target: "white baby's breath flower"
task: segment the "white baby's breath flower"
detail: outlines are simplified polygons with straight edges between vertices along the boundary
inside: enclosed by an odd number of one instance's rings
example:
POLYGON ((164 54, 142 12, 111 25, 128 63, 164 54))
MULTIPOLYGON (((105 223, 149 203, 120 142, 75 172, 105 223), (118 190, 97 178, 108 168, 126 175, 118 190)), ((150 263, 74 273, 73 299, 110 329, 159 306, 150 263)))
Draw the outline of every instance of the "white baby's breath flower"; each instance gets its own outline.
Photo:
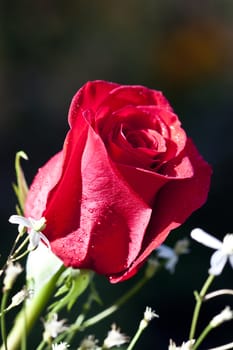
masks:
POLYGON ((17 293, 12 297, 11 302, 5 310, 6 311, 8 311, 15 307, 19 305, 28 298, 30 297, 30 291, 29 291, 25 288, 22 289, 22 290, 17 293))
POLYGON ((155 317, 159 317, 159 315, 155 313, 152 309, 152 308, 147 306, 143 315, 143 319, 140 321, 139 328, 142 332, 155 317))
POLYGON ((70 345, 69 344, 65 342, 60 342, 62 343, 56 344, 58 343, 52 344, 52 350, 64 350, 68 349, 70 345))
POLYGON ((176 346, 175 341, 174 343, 171 339, 169 345, 168 350, 190 350, 192 349, 192 345, 194 345, 195 341, 196 340, 190 340, 186 342, 182 342, 184 343, 180 346, 176 346))
POLYGON ((3 281, 4 289, 5 290, 10 290, 12 287, 17 277, 23 270, 20 264, 18 263, 9 262, 5 271, 5 276, 3 281))
POLYGON ((157 255, 160 258, 166 259, 167 260, 165 266, 165 267, 170 273, 174 273, 176 264, 178 263, 179 257, 180 255, 189 253, 189 248, 188 250, 189 244, 189 240, 185 238, 177 241, 173 249, 163 244, 161 245, 156 249, 157 255))
POLYGON ((232 269, 233 267, 233 234, 227 234, 224 238, 222 242, 216 238, 211 235, 207 233, 203 230, 199 228, 195 229, 191 231, 191 236, 193 239, 206 246, 212 248, 216 250, 211 257, 210 264, 209 274, 216 275, 214 276, 220 275, 228 259, 232 269))
POLYGON ((55 338, 61 333, 66 330, 67 330, 68 327, 63 324, 67 321, 64 319, 58 321, 58 316, 55 312, 55 314, 53 314, 51 318, 50 318, 45 322, 44 323, 44 332, 43 337, 46 342, 52 338, 54 339, 55 338))
POLYGON ((149 323, 153 318, 158 317, 159 317, 159 315, 155 313, 152 309, 152 308, 147 306, 145 311, 144 314, 144 320, 149 323))
POLYGON ((26 218, 22 216, 18 215, 13 215, 9 218, 9 222, 13 224, 17 224, 19 233, 28 231, 29 235, 29 241, 28 250, 31 251, 35 249, 36 249, 39 244, 40 240, 41 240, 50 248, 50 244, 47 238, 41 231, 45 228, 46 224, 46 220, 43 216, 40 220, 36 220, 32 218, 26 218))
POLYGON ((121 333, 119 328, 114 324, 113 323, 111 330, 109 331, 107 336, 104 341, 103 347, 108 349, 116 346, 120 346, 128 342, 129 342, 129 337, 124 334, 121 333))
POLYGON ((90 335, 88 336, 82 340, 82 341, 78 349, 76 350, 98 350, 102 349, 97 345, 99 340, 95 339, 94 335, 90 335))
POLYGON ((20 304, 26 299, 30 297, 31 293, 31 291, 30 291, 25 288, 22 289, 22 290, 15 294, 12 298, 11 302, 10 307, 14 307, 19 305, 20 304))
POLYGON ((231 310, 229 306, 226 306, 219 314, 214 317, 213 318, 210 322, 210 324, 212 327, 216 327, 225 322, 233 319, 233 310, 231 310))

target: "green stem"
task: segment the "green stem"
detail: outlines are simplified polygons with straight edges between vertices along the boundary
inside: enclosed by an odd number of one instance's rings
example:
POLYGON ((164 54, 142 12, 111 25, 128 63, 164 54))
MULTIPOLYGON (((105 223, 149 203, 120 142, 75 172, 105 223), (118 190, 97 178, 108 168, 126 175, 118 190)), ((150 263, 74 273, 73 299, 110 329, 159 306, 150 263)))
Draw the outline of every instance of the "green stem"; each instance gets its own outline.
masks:
POLYGON ((2 268, 1 267, 2 272, 6 270, 7 267, 9 262, 10 262, 12 257, 14 253, 14 251, 16 248, 17 244, 22 236, 23 234, 21 231, 17 236, 10 251, 10 252, 6 261, 2 268))
POLYGON ((12 258, 11 261, 14 262, 15 262, 21 259, 26 256, 29 252, 28 250, 26 251, 20 255, 15 258, 12 258))
POLYGON ((205 328, 202 332, 198 338, 195 342, 192 348, 192 350, 196 350, 203 341, 208 334, 212 329, 213 328, 209 323, 209 325, 205 327, 205 328))
MULTIPOLYGON (((12 259, 16 259, 15 257, 25 246, 29 241, 29 233, 27 236, 17 249, 15 251, 13 254, 11 254, 10 258, 12 259)), ((28 251, 27 252, 28 254, 28 251)))
MULTIPOLYGON (((21 311, 15 321, 14 327, 12 329, 7 339, 8 350, 15 350, 19 349, 20 344, 22 335, 24 331, 28 334, 39 317, 53 293, 58 279, 62 272, 63 272, 65 268, 63 265, 51 279, 50 279, 48 283, 43 286, 39 292, 35 295, 33 299, 26 304, 25 309, 21 310, 21 311)), ((7 348, 3 346, 0 349, 0 350, 4 350, 7 348)))
MULTIPOLYGON (((77 318, 75 322, 75 329, 79 329, 84 320, 86 316, 91 307, 92 301, 93 303, 93 298, 90 296, 87 301, 83 306, 82 312, 81 313, 77 318)), ((67 344, 68 343, 70 343, 76 332, 76 330, 71 330, 66 337, 67 344)), ((39 350, 41 349, 36 349, 39 350)))
POLYGON ((208 289, 213 281, 215 276, 213 275, 209 275, 202 288, 199 294, 196 293, 196 303, 193 315, 191 326, 190 330, 189 339, 194 339, 197 325, 197 323, 200 311, 202 305, 203 299, 208 289))
POLYGON ((140 337, 146 327, 147 327, 148 323, 147 323, 143 320, 141 321, 136 333, 130 343, 128 347, 127 346, 127 350, 132 350, 140 337))
MULTIPOLYGON (((22 336, 21 339, 21 350, 26 350, 27 348, 27 337, 26 326, 23 330, 22 336)), ((22 311, 24 315, 24 321, 26 324, 26 315, 25 310, 26 306, 26 302, 24 302, 22 311)))
POLYGON ((149 280, 148 276, 143 276, 134 286, 121 297, 111 306, 104 310, 98 314, 88 319, 82 324, 80 328, 83 330, 93 325, 98 322, 114 313, 116 311, 124 304, 142 288, 149 280))
POLYGON ((45 340, 42 340, 41 342, 36 349, 37 350, 42 350, 46 344, 45 340))
POLYGON ((60 341, 64 339, 68 342, 70 342, 75 335, 77 331, 82 330, 82 331, 91 326, 97 323, 103 319, 109 316, 115 312, 133 296, 153 277, 153 274, 149 274, 145 273, 145 275, 128 291, 121 297, 117 300, 116 299, 115 303, 98 314, 88 319, 82 323, 83 319, 78 317, 77 319, 77 323, 76 323, 70 327, 68 331, 63 333, 60 337, 57 338, 57 341, 60 341))
POLYGON ((6 327, 5 320, 5 311, 8 298, 9 292, 9 290, 5 290, 3 293, 3 295, 1 303, 1 333, 4 346, 3 348, 4 350, 8 350, 7 343, 6 327))

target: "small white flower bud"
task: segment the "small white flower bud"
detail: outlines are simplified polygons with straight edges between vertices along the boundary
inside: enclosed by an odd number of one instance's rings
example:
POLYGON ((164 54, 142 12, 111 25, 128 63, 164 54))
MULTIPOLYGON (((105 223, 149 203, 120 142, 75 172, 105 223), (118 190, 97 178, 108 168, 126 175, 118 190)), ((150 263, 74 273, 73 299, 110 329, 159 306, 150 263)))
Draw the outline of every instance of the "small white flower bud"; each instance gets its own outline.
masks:
POLYGON ((191 350, 193 345, 194 345, 195 341, 195 340, 191 339, 193 340, 186 341, 188 342, 183 342, 183 343, 180 347, 175 345, 177 344, 171 340, 170 341, 169 345, 168 350, 191 350))
POLYGON ((66 330, 67 330, 68 327, 63 324, 67 321, 64 319, 58 321, 58 316, 55 312, 55 314, 53 314, 51 318, 50 318, 45 322, 44 323, 44 327, 45 331, 44 332, 43 337, 46 342, 49 341, 50 341, 51 338, 55 338, 61 333, 66 330))
POLYGON ((140 323, 139 328, 143 330, 146 328, 153 318, 158 317, 160 317, 151 309, 153 308, 147 307, 146 308, 146 309, 144 313, 144 316, 140 323))
POLYGON ((160 316, 152 310, 153 309, 147 306, 145 311, 144 314, 144 320, 149 323, 153 318, 158 317, 160 316))
POLYGON ((213 328, 218 326, 225 322, 230 320, 233 319, 233 311, 231 310, 229 306, 226 306, 224 310, 223 310, 210 321, 210 324, 213 328))
POLYGON ((28 291, 25 289, 22 290, 17 293, 12 297, 11 304, 10 306, 13 307, 17 306, 23 302, 28 296, 28 291))
POLYGON ((20 264, 18 263, 16 263, 10 262, 7 267, 5 272, 5 276, 3 282, 5 292, 6 291, 11 289, 17 277, 23 270, 20 264))
POLYGON ((60 342, 62 343, 56 344, 58 343, 52 344, 52 350, 64 350, 68 349, 69 345, 70 346, 69 344, 65 342, 60 342))
POLYGON ((97 346, 98 340, 92 335, 90 335, 88 336, 82 340, 82 341, 78 349, 76 350, 100 350, 101 348, 97 346))
POLYGON ((104 341, 103 348, 109 349, 110 348, 115 346, 119 346, 125 343, 129 342, 129 337, 124 334, 121 333, 119 327, 118 329, 114 323, 112 326, 112 328, 108 333, 108 334, 104 341))

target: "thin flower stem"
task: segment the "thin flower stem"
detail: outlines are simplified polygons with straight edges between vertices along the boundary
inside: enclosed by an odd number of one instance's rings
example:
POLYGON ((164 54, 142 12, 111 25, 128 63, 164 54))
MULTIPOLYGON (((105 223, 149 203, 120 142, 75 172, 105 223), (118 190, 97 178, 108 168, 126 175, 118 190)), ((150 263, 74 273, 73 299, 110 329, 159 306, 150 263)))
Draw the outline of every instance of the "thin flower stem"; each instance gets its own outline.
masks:
MULTIPOLYGON (((117 300, 116 299, 115 303, 98 314, 88 319, 82 323, 78 316, 77 321, 77 323, 76 323, 70 327, 68 331, 65 332, 57 338, 57 342, 64 339, 68 342, 70 342, 75 335, 77 331, 82 330, 82 331, 106 318, 115 312, 133 296, 154 276, 152 274, 150 275, 145 274, 136 284, 121 297, 117 300)), ((41 349, 36 349, 39 350, 41 349)))
POLYGON ((15 258, 11 259, 12 262, 15 262, 22 259, 24 257, 30 252, 28 250, 26 251, 20 255, 15 258))
POLYGON ((206 301, 212 298, 223 295, 233 295, 233 289, 223 289, 219 290, 209 293, 206 296, 205 294, 204 301, 206 301))
MULTIPOLYGON (((20 246, 16 249, 14 253, 13 252, 10 257, 11 261, 13 258, 14 260, 18 258, 16 257, 15 257, 25 246, 29 241, 29 233, 23 242, 22 242, 20 246)), ((28 253, 28 252, 29 251, 25 252, 28 253)))
MULTIPOLYGON (((88 297, 87 296, 87 300, 82 306, 82 310, 71 327, 69 327, 68 331, 66 331, 58 336, 56 339, 57 342, 64 340, 69 344, 75 335, 77 330, 81 329, 81 325, 84 321, 88 312, 90 311, 93 301, 97 301, 101 303, 98 294, 92 281, 91 279, 90 284, 90 288, 91 290, 88 297)), ((41 349, 37 349, 35 350, 39 350, 41 349)))
MULTIPOLYGON (((83 309, 82 313, 78 316, 75 322, 75 328, 78 329, 79 329, 85 318, 87 314, 91 307, 92 301, 93 303, 93 299, 90 295, 89 298, 87 302, 83 305, 83 309)), ((71 343, 70 342, 74 336, 76 332, 76 330, 71 330, 66 337, 66 338, 67 343, 71 343)), ((38 348, 37 350, 39 350, 38 348)))
POLYGON ((192 350, 196 350, 206 337, 213 328, 209 323, 202 332, 198 338, 195 342, 192 348, 192 350))
POLYGON ((8 298, 9 292, 9 290, 7 290, 3 292, 3 295, 1 303, 1 333, 4 346, 3 350, 8 350, 7 343, 6 327, 5 320, 5 311, 8 298))
POLYGON ((127 350, 132 350, 140 337, 146 327, 144 326, 143 328, 142 323, 143 322, 141 322, 138 328, 136 333, 135 334, 128 347, 127 346, 127 350))
POLYGON ((46 343, 43 339, 36 349, 37 350, 42 350, 46 344, 46 343))
POLYGON ((213 281, 215 276, 213 275, 209 275, 201 290, 199 294, 197 292, 196 295, 196 303, 193 315, 190 331, 189 338, 189 340, 194 339, 196 330, 197 323, 200 311, 203 301, 205 295, 208 289, 213 281))
POLYGON ((145 276, 143 276, 134 286, 121 297, 112 305, 98 314, 88 319, 79 327, 83 330, 91 326, 114 313, 116 311, 124 304, 142 288, 149 280, 149 278, 145 276))
POLYGON ((12 305, 10 305, 6 308, 5 309, 3 313, 1 311, 0 314, 0 319, 2 316, 4 312, 4 315, 14 308, 15 306, 11 304, 12 305))
MULTIPOLYGON (((15 253, 14 252, 15 248, 16 249, 17 244, 24 233, 23 232, 19 232, 17 236, 10 251, 10 252, 6 261, 2 268, 2 271, 6 271, 4 270, 6 269, 9 262, 10 260, 11 262, 12 255, 13 257, 15 253)), ((19 249, 15 250, 18 251, 18 250, 19 249)))
MULTIPOLYGON (((27 337, 26 326, 23 330, 22 334, 21 343, 21 350, 27 350, 27 337)), ((24 302, 22 311, 24 315, 24 321, 26 325, 26 314, 25 310, 26 306, 26 302, 24 302)))
MULTIPOLYGON (((41 289, 34 297, 32 300, 27 302, 25 309, 20 312, 16 319, 14 326, 11 331, 7 338, 7 342, 8 350, 17 350, 21 341, 21 337, 24 331, 28 334, 38 319, 43 310, 47 304, 50 298, 53 294, 58 279, 66 267, 62 266, 56 273, 41 289)), ((6 350, 6 347, 3 345, 0 350, 6 350)))

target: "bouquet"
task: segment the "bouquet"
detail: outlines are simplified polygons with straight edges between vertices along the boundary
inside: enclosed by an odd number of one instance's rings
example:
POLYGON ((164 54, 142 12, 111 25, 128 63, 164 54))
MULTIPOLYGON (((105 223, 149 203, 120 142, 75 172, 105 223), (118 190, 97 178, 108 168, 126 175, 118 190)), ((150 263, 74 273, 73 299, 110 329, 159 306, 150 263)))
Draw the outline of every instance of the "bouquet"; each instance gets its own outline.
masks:
MULTIPOLYGON (((15 214, 10 216, 9 222, 18 225, 18 232, 8 257, 1 270, 2 280, 1 320, 2 350, 27 349, 29 333, 42 321, 43 329, 39 342, 33 344, 33 349, 39 350, 46 349, 60 350, 65 349, 91 350, 116 348, 129 350, 136 349, 140 336, 151 321, 159 316, 152 308, 146 305, 144 313, 135 334, 125 335, 115 323, 104 339, 100 340, 93 330, 95 325, 118 310, 164 267, 173 274, 180 255, 189 253, 189 240, 185 238, 178 240, 173 248, 164 244, 165 239, 195 211, 205 203, 208 194, 212 170, 208 163, 203 159, 193 142, 186 134, 179 119, 162 93, 142 86, 129 86, 103 81, 93 81, 85 84, 74 96, 68 113, 69 130, 65 138, 62 150, 55 155, 41 168, 28 188, 21 165, 21 159, 27 159, 27 155, 21 151, 15 155, 16 181, 14 188, 18 201, 15 214), (111 284, 123 282, 137 274, 139 270, 144 270, 142 276, 131 288, 105 309, 95 284, 95 275, 102 275, 111 284), (17 276, 26 270, 25 282, 19 291, 15 291, 17 276), (8 323, 8 313, 21 307, 11 328, 8 323), (77 336, 91 327, 91 333, 77 342, 77 336), (99 305, 100 311, 93 315, 92 311, 95 304, 99 305), (78 313, 71 312, 77 304, 78 313)), ((200 291, 195 293, 196 301, 189 336, 184 336, 184 343, 178 347, 172 339, 167 349, 198 349, 210 331, 233 318, 233 312, 229 305, 213 317, 201 333, 197 335, 197 323, 203 302, 223 294, 233 295, 231 288, 208 292, 215 277, 221 274, 227 261, 233 266, 233 234, 227 234, 222 242, 198 227, 190 233, 193 239, 215 250, 211 258, 207 279, 200 291)), ((214 348, 220 350, 233 348, 233 342, 214 348)))

